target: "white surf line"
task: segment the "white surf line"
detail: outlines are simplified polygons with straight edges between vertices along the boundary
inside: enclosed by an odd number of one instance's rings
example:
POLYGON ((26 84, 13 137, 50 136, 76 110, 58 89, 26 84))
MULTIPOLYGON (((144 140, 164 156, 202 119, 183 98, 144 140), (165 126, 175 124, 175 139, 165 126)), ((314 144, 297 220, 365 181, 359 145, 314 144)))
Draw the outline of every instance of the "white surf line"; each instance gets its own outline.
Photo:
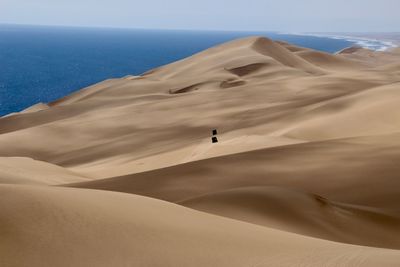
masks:
POLYGON ((372 50, 379 51, 385 51, 389 49, 398 47, 399 46, 395 43, 391 41, 385 40, 381 40, 374 38, 361 37, 346 35, 342 35, 315 33, 280 33, 283 34, 302 36, 310 36, 315 37, 328 38, 340 40, 343 40, 351 42, 358 46, 372 50))

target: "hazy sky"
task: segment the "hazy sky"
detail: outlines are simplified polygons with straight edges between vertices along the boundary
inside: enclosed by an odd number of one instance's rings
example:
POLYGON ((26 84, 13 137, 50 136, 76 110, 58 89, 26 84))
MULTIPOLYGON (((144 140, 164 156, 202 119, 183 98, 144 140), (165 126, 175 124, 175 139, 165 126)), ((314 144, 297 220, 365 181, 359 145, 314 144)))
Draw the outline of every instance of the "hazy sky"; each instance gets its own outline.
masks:
POLYGON ((223 0, 137 0, 0 0, 0 23, 36 24, 53 25, 96 26, 142 28, 197 29, 250 30, 269 30, 299 32, 311 31, 336 32, 346 32, 361 31, 365 32, 388 31, 400 31, 400 0, 223 0))

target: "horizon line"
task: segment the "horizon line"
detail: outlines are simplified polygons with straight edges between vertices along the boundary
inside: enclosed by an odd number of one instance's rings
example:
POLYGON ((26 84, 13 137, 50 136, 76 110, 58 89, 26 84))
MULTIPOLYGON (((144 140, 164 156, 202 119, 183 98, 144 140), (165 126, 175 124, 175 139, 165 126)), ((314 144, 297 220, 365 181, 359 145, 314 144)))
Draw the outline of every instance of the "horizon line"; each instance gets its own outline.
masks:
POLYGON ((339 33, 354 34, 365 34, 384 33, 388 34, 393 33, 400 33, 400 31, 370 31, 372 32, 364 31, 299 31, 277 30, 271 30, 242 29, 238 30, 226 29, 218 29, 184 28, 157 28, 135 27, 112 26, 88 25, 77 25, 55 24, 34 24, 18 23, 0 22, 0 26, 20 26, 43 27, 55 27, 72 28, 95 29, 104 29, 127 30, 154 30, 177 31, 195 31, 228 32, 254 32, 269 33, 294 34, 316 34, 320 33, 331 34, 339 33))

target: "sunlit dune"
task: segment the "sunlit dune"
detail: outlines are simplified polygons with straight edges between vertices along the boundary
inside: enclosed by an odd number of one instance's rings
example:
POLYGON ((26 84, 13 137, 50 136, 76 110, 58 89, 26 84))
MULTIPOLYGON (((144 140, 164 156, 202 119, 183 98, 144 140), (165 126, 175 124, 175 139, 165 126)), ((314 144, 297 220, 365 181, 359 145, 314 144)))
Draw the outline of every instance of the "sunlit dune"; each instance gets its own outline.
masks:
POLYGON ((220 45, 179 61, 147 72, 142 75, 107 80, 50 103, 40 103, 24 111, 0 118, 0 266, 328 266, 400 266, 400 108, 400 50, 380 52, 354 47, 330 54, 258 37, 249 37, 220 45), (217 143, 212 142, 212 129, 217 129, 217 143))

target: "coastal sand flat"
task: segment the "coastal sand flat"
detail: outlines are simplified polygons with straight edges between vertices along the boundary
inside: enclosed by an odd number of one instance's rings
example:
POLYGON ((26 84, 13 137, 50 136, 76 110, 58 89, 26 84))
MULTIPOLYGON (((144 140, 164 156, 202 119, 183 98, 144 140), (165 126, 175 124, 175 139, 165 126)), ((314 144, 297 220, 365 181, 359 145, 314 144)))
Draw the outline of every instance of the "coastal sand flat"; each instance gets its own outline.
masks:
POLYGON ((0 241, 0 263, 6 266, 343 266, 397 266, 400 261, 400 164, 400 110, 398 104, 400 97, 400 51, 377 52, 356 48, 348 49, 334 55, 258 37, 250 37, 220 45, 179 61, 150 71, 142 75, 108 80, 84 89, 52 103, 37 105, 27 111, 0 118, 0 224, 3 237, 0 241), (211 130, 217 128, 219 143, 211 144, 211 130))

